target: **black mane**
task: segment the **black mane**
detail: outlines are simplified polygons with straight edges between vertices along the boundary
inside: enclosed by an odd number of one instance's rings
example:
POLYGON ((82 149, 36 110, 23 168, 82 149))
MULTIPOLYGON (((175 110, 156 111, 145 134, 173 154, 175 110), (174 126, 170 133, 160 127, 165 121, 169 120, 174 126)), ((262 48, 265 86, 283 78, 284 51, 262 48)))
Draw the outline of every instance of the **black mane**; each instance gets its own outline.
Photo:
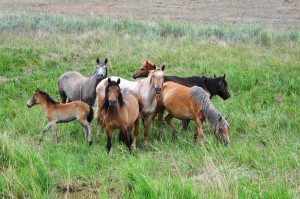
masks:
POLYGON ((40 91, 39 89, 39 93, 46 97, 46 101, 52 104, 58 104, 58 102, 57 102, 50 97, 49 94, 43 91, 40 91))
MULTIPOLYGON (((105 89, 105 96, 103 106, 102 105, 101 110, 105 110, 105 112, 107 112, 109 107, 108 97, 107 93, 108 95, 108 89, 112 86, 116 85, 119 86, 119 85, 116 81, 113 81, 109 82, 105 89)), ((120 91, 118 95, 118 103, 121 108, 124 104, 123 97, 121 91, 120 91)))

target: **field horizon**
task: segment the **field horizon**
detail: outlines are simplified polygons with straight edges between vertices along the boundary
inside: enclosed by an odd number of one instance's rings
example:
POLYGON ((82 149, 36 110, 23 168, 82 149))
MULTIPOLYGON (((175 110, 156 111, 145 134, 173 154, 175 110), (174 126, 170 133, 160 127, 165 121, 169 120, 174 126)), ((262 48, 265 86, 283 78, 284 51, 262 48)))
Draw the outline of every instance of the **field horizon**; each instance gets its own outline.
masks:
POLYGON ((257 26, 239 25, 203 25, 168 22, 162 19, 155 21, 142 21, 132 18, 115 19, 104 17, 94 17, 83 19, 79 17, 23 14, 17 15, 1 14, 0 19, 0 83, 1 87, 0 136, 0 198, 60 198, 68 196, 72 197, 109 198, 298 198, 300 194, 299 129, 300 53, 300 36, 298 31, 289 31, 273 32, 257 26), (91 149, 85 142, 81 126, 76 122, 58 124, 59 144, 54 144, 51 130, 47 133, 41 146, 37 145, 43 128, 47 122, 41 107, 37 106, 30 109, 26 107, 27 100, 33 95, 34 89, 38 88, 50 94, 56 101, 60 101, 57 85, 58 77, 67 71, 74 70, 88 76, 93 73, 97 57, 101 60, 108 58, 108 76, 120 76, 131 81, 134 70, 140 67, 144 61, 149 60, 160 66, 165 63, 167 75, 180 76, 220 76, 225 74, 231 98, 225 101, 217 96, 212 99, 212 103, 224 116, 229 115, 230 132, 231 143, 229 147, 217 146, 216 140, 208 125, 204 125, 205 145, 193 142, 193 133, 195 126, 193 121, 188 132, 183 132, 179 120, 173 120, 179 131, 178 140, 172 140, 171 132, 166 123, 163 123, 163 141, 157 141, 157 129, 156 124, 150 128, 148 147, 142 148, 143 131, 142 127, 138 139, 138 146, 133 155, 129 153, 126 147, 117 141, 117 131, 114 132, 111 153, 106 154, 106 135, 97 133, 96 117, 93 121, 93 145, 91 149))

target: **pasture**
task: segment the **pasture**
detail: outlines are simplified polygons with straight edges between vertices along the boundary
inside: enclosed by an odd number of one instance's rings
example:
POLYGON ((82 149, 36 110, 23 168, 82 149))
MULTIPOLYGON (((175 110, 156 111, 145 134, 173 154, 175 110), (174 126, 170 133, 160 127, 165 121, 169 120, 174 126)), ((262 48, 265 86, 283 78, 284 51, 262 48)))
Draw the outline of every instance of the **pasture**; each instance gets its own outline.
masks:
POLYGON ((151 22, 125 18, 118 20, 110 18, 92 17, 85 19, 68 16, 18 14, 10 15, 6 13, 0 16, 0 83, 1 88, 0 131, 0 198, 51 198, 62 197, 68 194, 75 197, 117 198, 297 198, 300 194, 300 165, 299 161, 300 141, 299 107, 300 101, 300 37, 299 32, 288 31, 274 32, 254 26, 230 25, 210 26, 167 22, 161 19, 151 22), (217 146, 216 139, 207 125, 203 125, 206 142, 203 147, 200 142, 193 143, 195 124, 191 122, 188 133, 181 130, 181 121, 173 119, 178 133, 178 139, 173 141, 171 131, 165 122, 162 125, 163 136, 161 141, 157 141, 158 131, 156 123, 149 128, 147 148, 142 147, 143 137, 143 129, 141 124, 136 149, 130 154, 126 146, 118 142, 118 131, 114 131, 112 140, 113 144, 109 156, 106 150, 106 134, 96 134, 97 128, 96 118, 92 121, 93 129, 93 147, 89 147, 84 138, 82 127, 76 122, 57 124, 58 144, 53 143, 52 131, 47 132, 40 147, 38 144, 43 128, 48 122, 40 107, 28 109, 26 104, 36 88, 43 90, 56 100, 60 101, 57 83, 59 77, 67 71, 74 70, 88 77, 94 71, 96 58, 103 60, 108 57, 107 69, 108 77, 114 75, 133 81, 132 74, 145 60, 150 60, 159 66, 166 65, 165 71, 168 75, 183 76, 201 75, 212 76, 221 76, 225 73, 231 97, 225 101, 216 95, 212 100, 213 105, 225 116, 229 114, 230 134, 230 147, 217 146))

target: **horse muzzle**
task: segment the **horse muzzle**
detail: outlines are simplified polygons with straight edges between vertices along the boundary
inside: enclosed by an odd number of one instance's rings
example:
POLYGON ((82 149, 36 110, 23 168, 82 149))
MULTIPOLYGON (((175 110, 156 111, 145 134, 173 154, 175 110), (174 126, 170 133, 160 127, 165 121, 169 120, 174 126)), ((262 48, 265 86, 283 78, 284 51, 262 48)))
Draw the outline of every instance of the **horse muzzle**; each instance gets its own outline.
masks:
POLYGON ((135 79, 139 77, 139 75, 137 74, 133 74, 132 78, 133 77, 135 79))
POLYGON ((104 79, 104 75, 102 74, 98 75, 97 74, 97 79, 102 79, 100 80, 104 79))
POLYGON ((28 103, 27 102, 27 107, 30 108, 32 107, 32 105, 28 103))
POLYGON ((109 100, 108 102, 109 106, 115 106, 116 102, 116 100, 109 100))
POLYGON ((228 147, 230 143, 230 140, 226 138, 223 138, 223 145, 224 143, 225 147, 228 147))
POLYGON ((161 88, 157 87, 155 87, 155 90, 156 94, 160 94, 161 90, 161 88))

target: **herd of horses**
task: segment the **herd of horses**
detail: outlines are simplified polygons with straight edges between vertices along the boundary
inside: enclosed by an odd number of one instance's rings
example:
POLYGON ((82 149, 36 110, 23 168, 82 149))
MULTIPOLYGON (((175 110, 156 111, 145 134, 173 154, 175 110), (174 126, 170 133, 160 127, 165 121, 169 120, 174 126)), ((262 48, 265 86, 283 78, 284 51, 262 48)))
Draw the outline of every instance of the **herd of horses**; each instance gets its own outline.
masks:
POLYGON ((41 143, 46 132, 52 127, 53 131, 54 141, 57 142, 57 137, 56 124, 76 120, 83 126, 85 137, 89 145, 92 145, 92 127, 91 122, 94 116, 93 106, 96 105, 97 109, 97 124, 104 129, 107 135, 107 151, 109 152, 111 148, 111 143, 112 133, 114 129, 119 129, 119 140, 124 142, 129 150, 136 147, 139 130, 140 119, 142 119, 142 123, 144 130, 144 136, 143 145, 147 147, 149 126, 157 115, 158 133, 158 139, 162 138, 161 124, 163 120, 164 110, 168 112, 165 119, 172 132, 172 137, 177 139, 177 132, 172 123, 172 119, 175 118, 182 120, 182 125, 184 130, 188 129, 189 120, 195 121, 196 127, 194 135, 194 141, 199 136, 202 143, 204 143, 204 135, 201 124, 207 120, 210 124, 214 134, 219 142, 226 146, 230 143, 229 134, 230 128, 228 122, 228 116, 224 117, 221 114, 213 105, 210 100, 213 96, 217 95, 225 100, 230 97, 225 76, 217 77, 196 76, 186 77, 167 76, 165 72, 165 65, 158 67, 149 61, 145 62, 142 67, 136 70, 133 75, 133 79, 144 78, 137 81, 131 81, 115 76, 107 77, 107 65, 108 59, 106 58, 102 63, 98 58, 96 61, 96 69, 90 77, 85 77, 79 73, 74 71, 70 71, 63 74, 58 81, 58 87, 62 103, 55 102, 46 92, 36 89, 34 94, 26 104, 29 108, 37 104, 41 105, 49 122, 44 128, 40 141, 41 143), (133 141, 131 134, 134 128, 134 134, 133 141))

